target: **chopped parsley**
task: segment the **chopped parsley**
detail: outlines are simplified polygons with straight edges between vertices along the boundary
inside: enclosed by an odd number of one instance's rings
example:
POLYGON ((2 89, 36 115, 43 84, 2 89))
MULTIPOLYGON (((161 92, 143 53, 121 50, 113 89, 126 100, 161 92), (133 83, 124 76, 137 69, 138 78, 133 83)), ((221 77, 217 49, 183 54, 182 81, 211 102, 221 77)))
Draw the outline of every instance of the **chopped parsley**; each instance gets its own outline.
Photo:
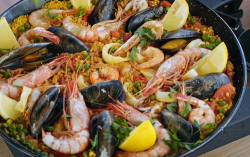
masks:
POLYGON ((116 146, 120 144, 125 138, 129 136, 130 132, 134 129, 133 127, 129 127, 125 119, 117 118, 116 119, 112 124, 112 129, 116 132, 116 136, 118 140, 116 144, 116 146))
POLYGON ((128 57, 129 57, 132 62, 133 63, 134 63, 136 55, 137 52, 139 55, 139 51, 137 47, 133 47, 131 52, 128 57))
POLYGON ((169 98, 172 98, 174 93, 180 93, 180 92, 173 88, 170 88, 170 93, 168 94, 169 98))
POLYGON ((90 149, 94 149, 96 147, 97 143, 97 136, 96 134, 94 140, 90 139, 90 144, 91 142, 92 148, 90 149))
POLYGON ((103 137, 104 135, 103 139, 108 139, 110 134, 110 130, 108 130, 108 131, 103 133, 103 137))
POLYGON ((179 139, 176 132, 174 131, 167 130, 169 134, 171 140, 169 141, 165 139, 161 140, 167 145, 177 154, 179 153, 178 151, 179 147, 181 149, 183 149, 192 150, 190 149, 200 143, 202 142, 199 140, 195 143, 181 142, 181 139, 179 139))
POLYGON ((134 33, 137 33, 139 36, 141 40, 139 46, 143 46, 141 47, 148 45, 149 41, 149 39, 154 40, 155 38, 155 36, 149 28, 143 27, 139 29, 134 33))
POLYGON ((162 17, 156 12, 155 6, 153 10, 153 11, 155 15, 156 18, 162 17))
POLYGON ((175 101, 170 104, 167 104, 166 106, 168 110, 169 111, 173 113, 177 113, 177 103, 175 101))
POLYGON ((150 120, 151 124, 154 125, 156 123, 153 119, 151 115, 150 120))
POLYGON ((190 106, 189 100, 186 104, 184 109, 181 114, 181 115, 184 119, 189 113, 192 109, 191 104, 190 106))

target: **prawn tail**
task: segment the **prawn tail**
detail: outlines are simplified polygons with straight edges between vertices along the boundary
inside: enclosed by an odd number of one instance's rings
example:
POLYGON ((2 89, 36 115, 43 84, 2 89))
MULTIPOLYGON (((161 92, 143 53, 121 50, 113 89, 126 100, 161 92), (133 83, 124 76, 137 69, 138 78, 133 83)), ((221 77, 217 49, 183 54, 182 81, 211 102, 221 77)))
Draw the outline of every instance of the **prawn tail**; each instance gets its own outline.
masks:
POLYGON ((48 31, 46 31, 43 33, 43 37, 47 38, 52 41, 58 44, 60 41, 60 40, 57 36, 50 32, 48 31))
POLYGON ((64 14, 73 15, 79 13, 79 10, 77 9, 72 9, 68 10, 64 10, 63 12, 64 14))

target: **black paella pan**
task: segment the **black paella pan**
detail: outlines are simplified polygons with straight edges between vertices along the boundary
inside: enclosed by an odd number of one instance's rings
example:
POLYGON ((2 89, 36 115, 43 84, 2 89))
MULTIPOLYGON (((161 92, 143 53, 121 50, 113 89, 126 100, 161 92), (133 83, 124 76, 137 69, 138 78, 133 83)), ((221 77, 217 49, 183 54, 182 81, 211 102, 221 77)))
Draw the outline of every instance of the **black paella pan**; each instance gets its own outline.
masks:
MULTIPOLYGON (((236 88, 236 93, 235 97, 233 101, 234 106, 231 109, 226 116, 225 120, 219 125, 217 130, 216 130, 200 144, 191 150, 183 153, 178 156, 185 156, 189 155, 194 151, 201 149, 206 146, 206 144, 214 138, 223 131, 223 130, 229 123, 235 115, 240 106, 245 92, 247 79, 247 71, 245 58, 240 44, 233 32, 228 25, 224 22, 222 18, 217 15, 214 11, 210 9, 206 6, 200 3, 195 0, 185 0, 188 2, 191 15, 198 16, 202 18, 202 23, 208 26, 212 26, 215 32, 215 34, 220 36, 222 41, 224 41, 227 46, 229 54, 229 61, 233 62, 235 74, 234 76, 233 83, 236 88)), ((4 16, 7 20, 9 22, 13 21, 15 18, 21 15, 28 14, 35 10, 39 9, 42 5, 46 3, 51 0, 36 0, 38 1, 30 0, 21 0, 13 5, 1 14, 0 18, 4 16)), ((12 146, 16 149, 22 152, 22 155, 20 154, 17 156, 42 156, 28 149, 11 138, 7 135, 0 129, 0 135, 8 144, 12 146)), ((172 3, 174 0, 168 0, 172 3)))

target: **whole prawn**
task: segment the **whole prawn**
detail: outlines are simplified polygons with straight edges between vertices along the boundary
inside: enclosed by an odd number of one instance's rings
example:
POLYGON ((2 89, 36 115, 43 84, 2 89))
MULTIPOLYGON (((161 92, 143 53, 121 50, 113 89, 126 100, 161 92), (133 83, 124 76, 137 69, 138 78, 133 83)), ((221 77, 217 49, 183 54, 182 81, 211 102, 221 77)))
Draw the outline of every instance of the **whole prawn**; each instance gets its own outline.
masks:
POLYGON ((197 61, 201 58, 202 58, 202 54, 207 54, 211 51, 210 50, 203 48, 189 48, 191 49, 187 49, 180 51, 173 56, 167 60, 160 66, 155 74, 149 81, 146 86, 143 90, 143 95, 146 97, 154 93, 164 85, 173 85, 175 81, 180 79, 181 77, 193 63, 197 61))
MULTIPOLYGON (((120 55, 125 53, 133 47, 137 45, 140 41, 140 38, 138 34, 136 32, 131 38, 118 49, 114 52, 114 55, 120 55)), ((163 24, 157 21, 149 21, 145 22, 139 29, 138 27, 139 30, 140 28, 145 27, 151 29, 153 34, 156 36, 156 39, 160 39, 163 33, 163 24)))
POLYGON ((34 28, 29 30, 23 34, 18 38, 18 42, 20 46, 22 46, 26 45, 31 44, 30 40, 35 38, 36 37, 43 37, 47 38, 52 41, 56 43, 59 43, 60 39, 51 32, 48 31, 41 27, 36 27, 34 28))
POLYGON ((36 84, 41 84, 43 83, 57 72, 59 71, 62 64, 66 62, 67 56, 60 56, 51 62, 45 65, 43 65, 35 70, 21 77, 17 77, 12 83, 13 85, 20 86, 26 86, 32 88, 34 88, 38 85, 36 84))
POLYGON ((92 30, 90 26, 84 26, 80 24, 78 24, 73 21, 73 17, 72 16, 68 16, 64 18, 62 22, 63 23, 63 27, 68 31, 70 32, 79 39, 84 42, 86 41, 87 42, 93 42, 98 40, 98 36, 96 32, 92 30))
POLYGON ((135 54, 137 55, 135 61, 132 65, 132 66, 138 70, 141 70, 149 68, 154 66, 160 63, 164 60, 164 55, 162 51, 157 48, 155 48, 150 46, 145 50, 141 51, 141 53, 139 54, 135 54), (139 64, 136 62, 141 62, 141 64, 139 64), (139 55, 141 59, 137 59, 139 58, 139 55), (148 61, 145 61, 146 60, 148 61))
POLYGON ((174 93, 174 97, 175 97, 179 100, 185 101, 188 102, 196 107, 195 109, 192 109, 189 115, 189 119, 190 123, 194 124, 195 119, 199 125, 202 125, 202 129, 208 123, 215 123, 215 114, 214 112, 209 105, 205 102, 194 97, 184 95, 176 93, 174 93))
POLYGON ((65 10, 49 9, 41 9, 33 12, 29 15, 29 20, 30 24, 34 27, 42 27, 46 29, 47 29, 52 26, 51 23, 56 19, 51 18, 50 15, 63 14, 65 14, 70 15, 79 13, 79 10, 75 9, 65 10))
MULTIPOLYGON (((78 90, 77 85, 77 82, 74 80, 67 82, 66 87, 66 88, 68 95, 68 102, 66 111, 63 112, 72 117, 68 120, 68 126, 64 126, 69 129, 69 131, 54 133, 58 135, 57 136, 61 134, 61 136, 57 137, 56 137, 49 132, 44 132, 43 128, 42 131, 42 141, 48 146, 54 150, 55 150, 62 153, 69 154, 76 154, 84 151, 89 145, 90 133, 89 134, 90 117, 82 95, 81 94, 78 90)), ((64 113, 64 115, 65 120, 66 118, 64 113)))
MULTIPOLYGON (((171 140, 167 131, 159 121, 155 120, 154 128, 158 139, 154 145, 155 146, 153 146, 145 151, 137 152, 130 152, 120 151, 116 151, 115 156, 118 157, 139 157, 143 156, 150 157, 154 157, 163 156, 171 152, 171 148, 165 144, 162 140, 164 139, 167 140, 171 140)), ((117 102, 117 105, 110 104, 110 106, 115 114, 122 117, 126 119, 130 122, 135 125, 142 122, 150 119, 149 117, 130 106, 129 106, 123 102, 124 103, 117 102)))

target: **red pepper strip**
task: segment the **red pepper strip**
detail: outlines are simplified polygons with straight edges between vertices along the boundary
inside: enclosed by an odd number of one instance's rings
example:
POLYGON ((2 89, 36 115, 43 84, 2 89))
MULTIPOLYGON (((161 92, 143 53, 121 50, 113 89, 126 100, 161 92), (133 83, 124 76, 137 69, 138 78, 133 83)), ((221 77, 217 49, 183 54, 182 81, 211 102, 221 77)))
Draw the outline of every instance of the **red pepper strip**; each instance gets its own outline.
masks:
POLYGON ((161 1, 160 4, 161 6, 166 7, 171 7, 172 4, 167 1, 161 1))
POLYGON ((83 20, 86 21, 88 20, 89 15, 85 15, 84 17, 83 15, 83 20))
POLYGON ((120 37, 120 33, 117 31, 110 31, 111 37, 119 38, 120 37))
POLYGON ((60 80, 60 84, 64 85, 65 84, 65 80, 63 75, 60 80))
POLYGON ((143 84, 147 84, 148 80, 146 78, 139 75, 135 75, 133 76, 134 82, 138 80, 141 80, 145 83, 143 84))
POLYGON ((70 71, 75 71, 75 69, 73 65, 71 64, 73 63, 68 63, 67 66, 72 70, 70 71))

